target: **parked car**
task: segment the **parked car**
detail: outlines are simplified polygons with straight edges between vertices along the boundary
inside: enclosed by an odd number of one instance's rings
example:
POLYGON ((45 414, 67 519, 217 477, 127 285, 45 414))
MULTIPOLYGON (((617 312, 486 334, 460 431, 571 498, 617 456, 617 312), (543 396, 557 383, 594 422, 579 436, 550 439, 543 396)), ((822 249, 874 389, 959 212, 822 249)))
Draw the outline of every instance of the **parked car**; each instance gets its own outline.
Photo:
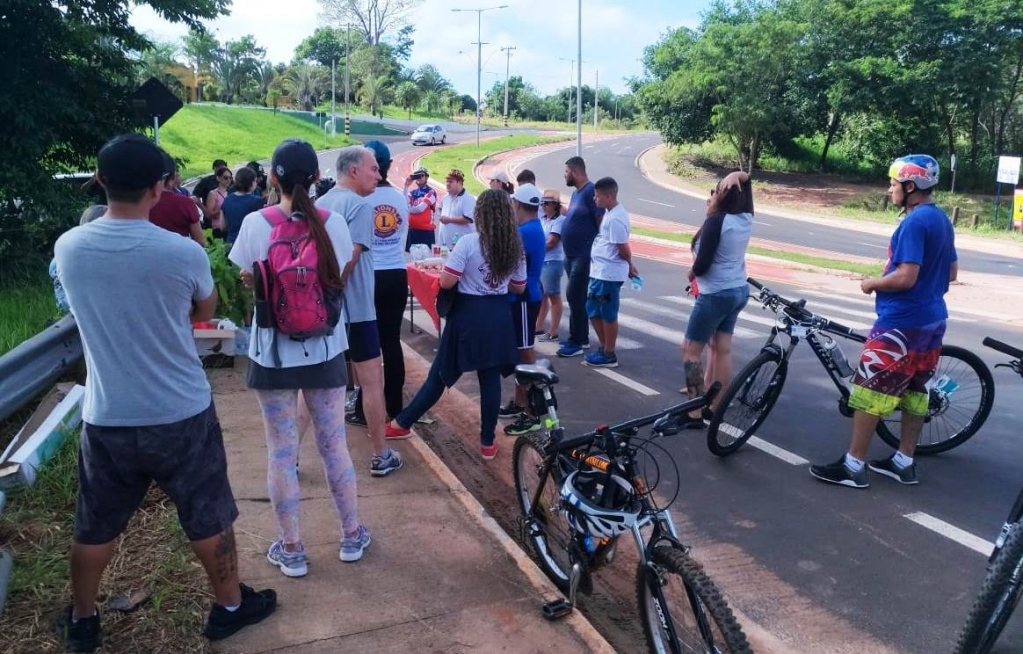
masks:
POLYGON ((411 136, 411 143, 414 145, 429 145, 444 144, 446 140, 446 133, 443 127, 439 125, 422 125, 415 130, 411 136))

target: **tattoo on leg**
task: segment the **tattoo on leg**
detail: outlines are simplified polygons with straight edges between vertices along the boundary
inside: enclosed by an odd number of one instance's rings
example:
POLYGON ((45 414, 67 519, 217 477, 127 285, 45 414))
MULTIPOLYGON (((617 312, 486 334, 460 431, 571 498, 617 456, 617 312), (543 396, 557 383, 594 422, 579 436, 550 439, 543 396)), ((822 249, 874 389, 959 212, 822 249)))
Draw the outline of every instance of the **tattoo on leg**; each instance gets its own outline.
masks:
POLYGON ((697 361, 684 361, 684 368, 687 387, 690 393, 690 397, 693 398, 704 395, 704 371, 701 362, 697 361))
POLYGON ((227 581, 237 573, 237 558, 235 538, 233 527, 228 527, 220 536, 215 549, 215 555, 217 563, 217 572, 219 581, 223 582, 227 581))

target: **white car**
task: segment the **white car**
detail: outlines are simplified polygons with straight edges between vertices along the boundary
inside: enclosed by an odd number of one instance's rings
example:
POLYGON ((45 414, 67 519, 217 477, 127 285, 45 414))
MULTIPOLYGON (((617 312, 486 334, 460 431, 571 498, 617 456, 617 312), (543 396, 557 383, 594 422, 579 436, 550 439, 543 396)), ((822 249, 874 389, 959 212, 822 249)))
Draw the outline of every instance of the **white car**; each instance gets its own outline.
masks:
POLYGON ((444 144, 446 140, 446 133, 443 127, 439 125, 422 125, 415 130, 411 136, 411 143, 414 145, 429 145, 444 144))

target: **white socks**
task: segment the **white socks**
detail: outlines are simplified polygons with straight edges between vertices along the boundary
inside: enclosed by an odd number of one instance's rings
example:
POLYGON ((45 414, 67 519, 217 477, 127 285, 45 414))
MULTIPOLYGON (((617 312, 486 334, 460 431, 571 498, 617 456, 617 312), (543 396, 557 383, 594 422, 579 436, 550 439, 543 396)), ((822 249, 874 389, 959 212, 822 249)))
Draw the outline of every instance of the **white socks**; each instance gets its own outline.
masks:
POLYGON ((894 464, 900 469, 904 469, 912 465, 914 460, 912 457, 907 456, 898 450, 892 458, 894 464))
POLYGON ((845 456, 844 464, 849 471, 855 474, 862 471, 864 467, 864 461, 861 460, 847 453, 845 456))

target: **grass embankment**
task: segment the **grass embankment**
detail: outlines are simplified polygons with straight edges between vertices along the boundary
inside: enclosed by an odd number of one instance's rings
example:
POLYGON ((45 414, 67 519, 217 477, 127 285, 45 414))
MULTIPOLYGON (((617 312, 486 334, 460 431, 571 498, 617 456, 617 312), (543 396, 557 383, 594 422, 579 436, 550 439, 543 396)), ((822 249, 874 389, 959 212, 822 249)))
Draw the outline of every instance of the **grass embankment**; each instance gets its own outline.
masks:
MULTIPOLYGON (((758 163, 759 179, 754 178, 754 187, 769 204, 804 211, 824 212, 840 217, 894 225, 899 221, 900 211, 886 202, 886 182, 878 176, 878 171, 858 160, 837 144, 830 150, 828 162, 829 173, 819 173, 819 156, 823 143, 818 139, 800 139, 788 155, 762 155, 758 163), (800 195, 812 195, 812 205, 787 199, 800 195)), ((935 202, 951 217, 955 208, 959 209, 958 231, 968 233, 1023 242, 1023 234, 1007 229, 1013 197, 1003 197, 997 225, 995 221, 995 197, 988 195, 936 191, 935 202), (970 227, 973 215, 978 217, 977 228, 970 227)), ((691 184, 710 189, 724 171, 735 169, 735 151, 730 145, 718 142, 671 147, 666 150, 665 158, 669 171, 691 184)))
POLYGON ((567 139, 554 137, 543 137, 527 135, 511 135, 481 142, 478 148, 472 143, 436 150, 426 155, 421 162, 430 172, 432 178, 443 183, 444 178, 451 169, 460 169, 465 175, 465 187, 470 193, 477 195, 487 189, 473 177, 472 172, 477 162, 487 157, 500 152, 560 141, 567 139))
MULTIPOLYGON (((104 633, 104 652, 209 652, 209 644, 200 636, 209 598, 204 574, 179 526, 173 505, 161 491, 152 488, 119 544, 100 588, 101 603, 125 594, 131 589, 148 589, 151 598, 134 613, 122 614, 100 608, 104 633)), ((77 486, 77 436, 71 436, 54 459, 42 469, 34 487, 13 493, 0 520, 0 545, 15 557, 5 610, 0 620, 0 651, 12 654, 30 654, 59 651, 53 625, 58 611, 70 601, 68 553, 72 534, 77 486)))
MULTIPOLYGON (((876 277, 881 275, 884 267, 880 264, 867 264, 776 250, 754 246, 750 246, 746 251, 750 254, 788 261, 814 268, 821 268, 852 273, 866 277, 876 277)), ((631 231, 634 234, 689 244, 693 238, 691 234, 672 233, 633 227, 631 231)))
POLYGON ((52 322, 60 317, 55 301, 52 284, 41 280, 35 283, 21 286, 0 288, 0 357, 25 340, 35 335, 52 322))
POLYGON ((325 138, 324 132, 313 125, 300 119, 266 110, 217 106, 203 106, 189 105, 182 108, 160 131, 161 144, 172 156, 184 158, 187 162, 181 173, 184 179, 209 173, 212 161, 219 158, 228 161, 229 165, 243 164, 251 160, 268 159, 277 145, 286 138, 302 138, 317 148, 342 147, 356 142, 343 136, 325 138))

